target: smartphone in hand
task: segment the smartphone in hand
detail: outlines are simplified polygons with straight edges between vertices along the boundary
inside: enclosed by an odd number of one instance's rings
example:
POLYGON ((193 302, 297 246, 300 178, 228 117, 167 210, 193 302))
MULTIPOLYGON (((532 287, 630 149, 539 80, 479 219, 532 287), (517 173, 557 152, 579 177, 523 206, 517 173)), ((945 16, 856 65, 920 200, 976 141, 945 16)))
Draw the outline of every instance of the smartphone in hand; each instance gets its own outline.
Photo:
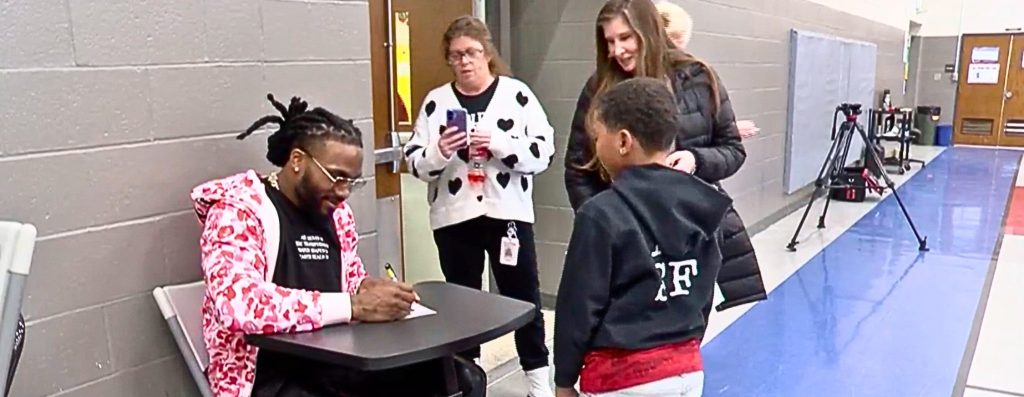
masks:
POLYGON ((450 128, 454 127, 458 129, 458 132, 467 134, 468 139, 468 133, 467 124, 468 114, 466 110, 461 108, 447 110, 447 127, 450 128))

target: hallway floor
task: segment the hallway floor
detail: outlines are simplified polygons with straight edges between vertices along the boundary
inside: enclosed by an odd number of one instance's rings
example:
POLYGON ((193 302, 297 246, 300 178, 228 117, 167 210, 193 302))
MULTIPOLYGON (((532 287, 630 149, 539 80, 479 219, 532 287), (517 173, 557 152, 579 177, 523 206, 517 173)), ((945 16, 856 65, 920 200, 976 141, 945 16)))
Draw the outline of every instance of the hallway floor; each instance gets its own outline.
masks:
MULTIPOLYGON (((824 230, 814 228, 824 200, 818 200, 802 231, 797 253, 784 249, 799 221, 802 208, 753 237, 770 297, 767 301, 712 314, 703 349, 707 374, 704 396, 961 396, 994 397, 1024 396, 1024 347, 1023 343, 1024 283, 1024 180, 1019 179, 1021 152, 991 149, 914 147, 915 156, 930 161, 928 166, 894 178, 900 186, 899 192, 921 234, 928 236, 930 252, 922 253, 893 196, 880 199, 875 196, 862 203, 832 202, 824 230)), ((491 371, 492 385, 489 396, 524 396, 526 391, 523 377, 508 362, 491 371)))

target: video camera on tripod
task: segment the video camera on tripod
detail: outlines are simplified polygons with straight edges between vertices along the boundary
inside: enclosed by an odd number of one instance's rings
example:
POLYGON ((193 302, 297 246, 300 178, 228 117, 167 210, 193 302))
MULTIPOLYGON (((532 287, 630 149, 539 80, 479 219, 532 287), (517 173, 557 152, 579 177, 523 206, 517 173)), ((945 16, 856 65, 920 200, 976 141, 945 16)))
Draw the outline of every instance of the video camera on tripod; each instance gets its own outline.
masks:
MULTIPOLYGON (((862 113, 862 105, 857 103, 843 103, 836 107, 833 117, 833 124, 831 134, 832 139, 835 140, 837 133, 837 126, 838 114, 841 113, 845 116, 845 122, 856 124, 858 118, 862 113)), ((845 165, 846 160, 849 148, 848 142, 843 148, 842 160, 844 165, 845 165)))
MULTIPOLYGON (((846 172, 846 168, 851 142, 855 135, 859 135, 867 148, 864 161, 874 165, 897 201, 919 244, 919 251, 927 251, 927 240, 920 235, 896 189, 895 183, 888 175, 877 153, 871 149, 871 142, 863 128, 858 122, 858 116, 862 114, 862 105, 855 103, 843 103, 836 107, 833 119, 832 135, 833 143, 814 183, 815 189, 811 196, 798 226, 790 242, 787 246, 788 251, 796 251, 797 239, 813 204, 823 191, 830 192, 840 189, 849 189, 853 187, 842 177, 846 172), (837 127, 837 117, 840 112, 845 116, 845 121, 837 127)), ((827 194, 826 204, 817 224, 818 229, 822 229, 826 226, 824 222, 833 194, 827 194)))
POLYGON ((843 114, 849 118, 852 115, 859 116, 862 112, 862 104, 857 104, 843 103, 836 107, 837 111, 841 111, 843 114))

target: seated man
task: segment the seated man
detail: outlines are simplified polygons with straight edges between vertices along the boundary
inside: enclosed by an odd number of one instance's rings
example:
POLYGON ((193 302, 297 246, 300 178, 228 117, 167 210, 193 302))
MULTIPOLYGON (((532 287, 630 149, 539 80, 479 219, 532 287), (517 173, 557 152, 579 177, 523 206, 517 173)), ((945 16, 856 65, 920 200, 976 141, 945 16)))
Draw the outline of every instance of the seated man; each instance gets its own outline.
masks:
MULTIPOLYGON (((300 396, 429 395, 444 382, 440 367, 431 362, 386 372, 365 373, 289 355, 261 351, 243 341, 246 334, 301 332, 350 321, 381 322, 398 320, 409 314, 416 295, 410 286, 384 279, 368 278, 356 250, 358 237, 351 209, 345 202, 353 190, 367 183, 360 177, 363 161, 361 132, 350 122, 320 107, 308 111, 306 102, 294 97, 288 107, 267 96, 282 115, 262 117, 237 138, 243 139, 266 124, 275 123, 280 127, 269 137, 267 159, 281 169, 263 177, 252 171, 197 186, 191 195, 204 230, 200 241, 206 288, 203 311, 204 338, 211 360, 206 374, 216 396, 300 396)), ((478 375, 471 380, 460 379, 464 390, 483 389, 482 370, 470 364, 459 363, 458 373, 478 375)))

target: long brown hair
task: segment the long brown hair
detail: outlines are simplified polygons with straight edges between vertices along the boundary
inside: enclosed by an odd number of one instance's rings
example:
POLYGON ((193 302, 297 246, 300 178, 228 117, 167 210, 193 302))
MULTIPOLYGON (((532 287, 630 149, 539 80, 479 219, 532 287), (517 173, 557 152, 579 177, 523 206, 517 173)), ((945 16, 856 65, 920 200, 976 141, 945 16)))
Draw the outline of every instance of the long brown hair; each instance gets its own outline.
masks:
POLYGON ((491 33, 485 24, 477 18, 472 16, 466 15, 457 18, 451 22, 443 36, 442 49, 443 57, 447 60, 449 53, 449 49, 452 41, 460 37, 467 37, 476 41, 482 44, 484 48, 484 52, 490 59, 488 66, 491 73, 495 76, 511 76, 511 71, 508 65, 500 56, 493 42, 491 33))
MULTIPOLYGON (((596 59, 595 85, 587 120, 593 120, 592 114, 598 97, 617 83, 633 77, 651 77, 671 83, 677 70, 682 69, 684 73, 689 74, 689 65, 697 64, 707 73, 711 100, 712 115, 717 115, 720 98, 719 86, 717 75, 709 65, 677 47, 668 39, 663 19, 651 0, 608 0, 599 12, 595 25, 596 59), (610 57, 604 33, 604 24, 621 17, 633 31, 638 42, 637 65, 632 73, 625 72, 619 64, 610 57)), ((599 171, 603 180, 607 180, 607 175, 595 156, 579 168, 599 171)), ((594 143, 592 138, 590 142, 592 149, 594 143)), ((674 84, 670 84, 674 91, 674 84)))

